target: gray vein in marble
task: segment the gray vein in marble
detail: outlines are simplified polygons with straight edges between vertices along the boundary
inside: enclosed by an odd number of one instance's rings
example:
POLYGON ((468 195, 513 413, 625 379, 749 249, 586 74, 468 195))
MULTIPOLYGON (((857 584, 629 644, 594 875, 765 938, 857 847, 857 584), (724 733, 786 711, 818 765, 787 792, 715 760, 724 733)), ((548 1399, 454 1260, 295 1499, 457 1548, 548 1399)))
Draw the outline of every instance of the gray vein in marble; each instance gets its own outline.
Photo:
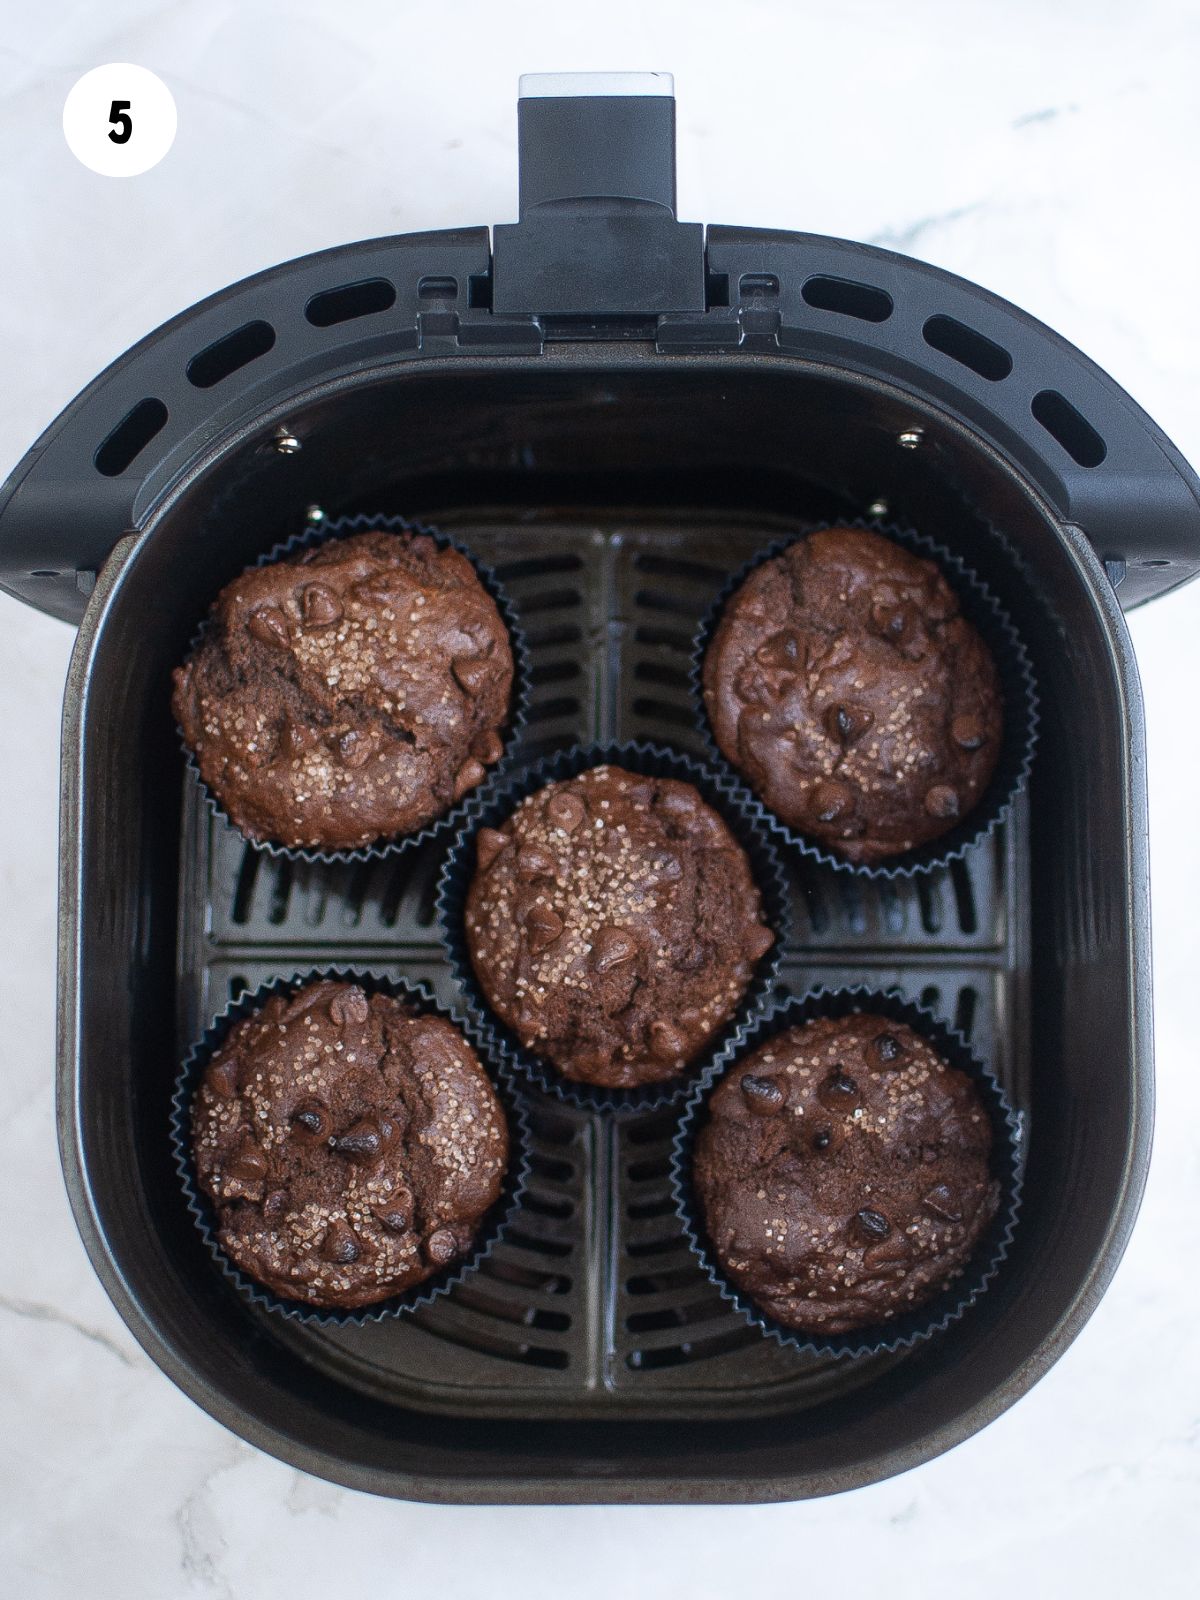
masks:
POLYGON ((143 1364, 117 1343, 113 1338, 101 1331, 90 1327, 57 1308, 46 1304, 0 1295, 0 1309, 18 1317, 47 1323, 67 1328, 106 1350, 123 1364, 133 1370, 143 1364))
POLYGON ((983 206, 984 201, 975 201, 948 211, 923 217, 903 227, 884 229, 868 236, 866 243, 883 248, 905 251, 926 234, 939 228, 949 225, 978 210, 983 206))
POLYGON ((218 1521, 206 1499, 216 1478, 235 1469, 253 1456, 253 1452, 242 1443, 233 1443, 223 1459, 207 1472, 178 1508, 175 1519, 181 1542, 180 1567, 187 1578, 224 1600, 235 1600, 234 1589, 219 1567, 227 1549, 227 1543, 218 1521))
POLYGON ((900 1509, 890 1515, 888 1519, 892 1525, 901 1526, 909 1523, 915 1520, 919 1511, 919 1502, 914 1498, 900 1509))
POLYGON ((298 1469, 293 1469, 292 1479, 284 1505, 285 1511, 292 1516, 299 1517, 311 1512, 336 1520, 345 1492, 336 1486, 312 1477, 298 1469))
POLYGON ((1029 126, 1049 122, 1054 120, 1061 116, 1074 114, 1078 112, 1078 106, 1074 104, 1063 106, 1051 106, 1026 113, 1012 120, 1011 125, 1012 129, 1020 129, 1029 126))

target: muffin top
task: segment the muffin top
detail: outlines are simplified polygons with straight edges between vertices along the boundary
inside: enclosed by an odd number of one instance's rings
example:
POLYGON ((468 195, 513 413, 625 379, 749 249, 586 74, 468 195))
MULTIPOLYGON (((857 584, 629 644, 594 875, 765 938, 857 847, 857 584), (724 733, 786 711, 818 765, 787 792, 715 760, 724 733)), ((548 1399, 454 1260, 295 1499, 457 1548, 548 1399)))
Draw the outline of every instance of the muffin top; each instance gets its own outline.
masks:
POLYGON ((260 1010, 236 1022, 203 1074, 192 1110, 193 1147, 199 1184, 216 1208, 220 1246, 238 1267, 280 1296, 328 1309, 367 1306, 419 1283, 468 1252, 482 1218, 500 1194, 509 1154, 505 1115, 486 1073, 460 1031, 442 1016, 418 1014, 400 1000, 343 981, 321 980, 268 1000, 260 1010))
POLYGON ((545 787, 525 799, 499 829, 481 828, 476 840, 477 864, 465 901, 466 938, 475 972, 490 1004, 526 1047, 549 1059, 566 1078, 610 1088, 626 1088, 667 1079, 681 1072, 733 1013, 751 980, 755 964, 773 944, 746 856, 724 822, 689 784, 604 765, 545 787))
POLYGON ((422 828, 478 784, 504 749, 499 731, 507 717, 513 674, 511 645, 498 609, 465 556, 421 534, 368 532, 324 543, 299 555, 249 570, 221 590, 196 649, 174 676, 173 711, 207 785, 236 826, 250 839, 298 847, 352 849, 422 828))
POLYGON ((705 705, 718 747, 780 819, 856 863, 873 864, 939 837, 978 802, 996 765, 1002 732, 1002 701, 995 663, 979 634, 960 614, 957 600, 936 566, 872 531, 841 527, 813 532, 753 570, 726 605, 702 663, 705 705))
POLYGON ((731 1067, 713 1093, 695 1146, 693 1181, 713 1250, 727 1277, 781 1324, 809 1333, 840 1333, 882 1323, 927 1301, 961 1271, 999 1204, 999 1187, 988 1171, 992 1134, 988 1112, 971 1078, 946 1063, 914 1030, 881 1015, 853 1015, 786 1028, 731 1067))

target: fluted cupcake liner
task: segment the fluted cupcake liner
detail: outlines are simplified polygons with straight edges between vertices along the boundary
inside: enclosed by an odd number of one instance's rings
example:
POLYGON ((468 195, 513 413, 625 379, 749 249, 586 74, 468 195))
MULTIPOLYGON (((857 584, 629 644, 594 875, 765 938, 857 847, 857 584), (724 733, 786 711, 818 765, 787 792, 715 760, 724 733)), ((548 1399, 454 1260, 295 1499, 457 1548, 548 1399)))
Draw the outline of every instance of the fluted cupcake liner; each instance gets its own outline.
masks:
POLYGON ((902 1351, 945 1331, 978 1301, 1002 1269, 1016 1227, 1021 1197, 1021 1130, 1019 1121, 995 1075, 975 1057, 965 1039, 924 1007, 889 992, 859 986, 839 989, 820 988, 773 1005, 739 1031, 688 1096, 673 1145, 671 1172, 672 1195, 690 1247, 720 1295, 769 1338, 810 1355, 854 1358, 902 1351), (950 1065, 967 1073, 979 1091, 992 1123, 991 1171, 1001 1187, 999 1205, 963 1270, 942 1290, 918 1307, 879 1324, 842 1333, 806 1333, 783 1324, 764 1311, 723 1273, 709 1242, 703 1213, 691 1179, 694 1148, 712 1090, 756 1048, 784 1030, 816 1019, 854 1014, 881 1015, 906 1025, 924 1038, 950 1065))
POLYGON ((561 751, 489 783, 469 802, 469 816, 444 863, 438 884, 437 912, 445 945, 473 1035, 496 1052, 501 1066, 519 1086, 536 1089, 579 1109, 618 1112, 646 1111, 678 1101, 737 1029, 753 1018, 770 997, 789 932, 789 897, 778 855, 771 844, 763 808, 728 771, 715 772, 690 757, 665 747, 638 742, 621 744, 594 744, 561 751), (765 920, 775 934, 775 943, 757 964, 749 988, 731 1018, 690 1066, 674 1078, 630 1089, 610 1089, 565 1078, 549 1061, 527 1048, 493 1011, 474 972, 465 936, 465 899, 475 868, 475 837, 480 827, 499 827, 524 798, 550 783, 570 778, 604 763, 639 773, 689 783, 726 822, 747 855, 762 901, 765 920))
POLYGON ((738 772, 717 744, 703 696, 703 660, 727 603, 753 571, 811 533, 835 527, 849 527, 877 533, 938 566, 959 601, 962 614, 975 627, 993 655, 1000 681, 1003 704, 1003 732, 995 769, 979 801, 947 831, 929 842, 876 863, 853 863, 823 843, 781 820, 763 801, 763 810, 773 831, 793 849, 833 870, 869 879, 892 880, 934 871, 957 859, 986 838, 1004 821, 1027 781, 1032 765, 1039 722, 1037 689, 1031 659, 1013 622, 994 594, 962 559, 934 539, 904 526, 855 518, 811 523, 800 533, 773 541, 731 575, 703 619, 694 639, 690 673, 690 688, 708 758, 716 767, 738 772))
MULTIPOLYGON (((514 667, 508 722, 501 732, 505 751, 489 772, 494 775, 510 769, 527 716, 531 691, 529 649, 512 602, 491 568, 457 539, 432 526, 393 515, 359 514, 321 522, 278 543, 257 559, 247 571, 276 563, 335 539, 366 532, 408 533, 430 537, 440 548, 451 548, 469 560, 485 591, 494 600, 509 637, 514 667)), ((327 864, 361 862, 395 856, 437 837, 461 824, 469 795, 417 831, 383 838, 351 850, 288 846, 276 841, 251 839, 234 823, 202 777, 194 754, 177 724, 177 732, 189 773, 201 790, 211 814, 236 829, 251 847, 278 859, 327 864)), ((211 619, 203 619, 188 645, 189 657, 199 646, 211 619)))
MULTIPOLYGON (((501 1193, 481 1224, 470 1252, 418 1284, 371 1305, 348 1309, 318 1307, 277 1295, 239 1268, 220 1246, 215 1208, 198 1186, 193 1150, 191 1111, 204 1072, 237 1021, 257 1011, 274 995, 292 993, 314 981, 335 980, 356 983, 369 994, 381 993, 400 1000, 420 1014, 442 1016, 464 1032, 461 1019, 437 1004, 425 984, 392 979, 353 969, 334 967, 302 971, 267 983, 231 1002, 189 1050, 177 1077, 171 1104, 170 1134, 173 1157, 188 1208, 211 1258, 244 1298, 256 1306, 303 1323, 320 1326, 359 1326, 422 1309, 453 1290, 492 1252, 520 1205, 529 1174, 531 1136, 527 1108, 502 1079, 490 1069, 487 1074, 504 1110, 509 1134, 509 1158, 501 1193)), ((491 1065, 484 1055, 485 1071, 491 1065)))

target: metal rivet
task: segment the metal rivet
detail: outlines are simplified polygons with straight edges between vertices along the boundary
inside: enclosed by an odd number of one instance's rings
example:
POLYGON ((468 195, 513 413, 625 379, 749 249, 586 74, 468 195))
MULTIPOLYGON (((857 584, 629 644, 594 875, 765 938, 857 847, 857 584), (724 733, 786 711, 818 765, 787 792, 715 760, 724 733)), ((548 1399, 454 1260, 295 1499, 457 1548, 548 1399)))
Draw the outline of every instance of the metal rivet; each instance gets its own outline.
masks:
POLYGON ((326 520, 326 513, 318 504, 311 504, 306 508, 305 517, 306 523, 311 526, 315 526, 320 524, 326 520))
POLYGON ((882 518, 887 516, 890 508, 887 499, 879 498, 870 503, 867 508, 868 515, 875 518, 882 518))
POLYGON ((302 447, 300 440, 283 425, 276 429, 273 441, 274 447, 278 453, 288 455, 298 453, 302 447))
POLYGON ((924 430, 920 427, 912 427, 901 432, 898 436, 897 442, 902 448, 915 449, 922 443, 924 436, 924 430))

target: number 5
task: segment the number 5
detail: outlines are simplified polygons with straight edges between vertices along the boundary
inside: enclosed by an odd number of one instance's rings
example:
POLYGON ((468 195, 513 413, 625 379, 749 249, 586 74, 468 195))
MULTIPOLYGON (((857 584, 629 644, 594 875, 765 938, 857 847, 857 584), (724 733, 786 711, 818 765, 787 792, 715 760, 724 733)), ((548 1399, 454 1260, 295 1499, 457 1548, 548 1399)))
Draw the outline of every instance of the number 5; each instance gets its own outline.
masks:
POLYGON ((115 100, 111 104, 109 120, 115 126, 108 132, 108 137, 114 144, 126 144, 132 135, 132 121, 130 116, 131 102, 115 100))

